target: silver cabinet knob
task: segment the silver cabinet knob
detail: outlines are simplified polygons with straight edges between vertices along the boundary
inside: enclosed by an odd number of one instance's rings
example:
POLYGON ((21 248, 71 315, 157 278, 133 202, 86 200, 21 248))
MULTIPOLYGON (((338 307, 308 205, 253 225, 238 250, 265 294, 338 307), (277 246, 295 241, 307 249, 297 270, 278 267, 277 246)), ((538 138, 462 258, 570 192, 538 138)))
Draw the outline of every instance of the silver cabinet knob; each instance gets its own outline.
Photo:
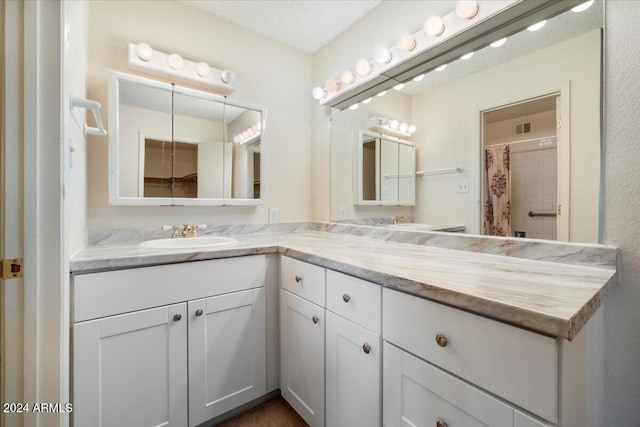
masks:
POLYGON ((447 427, 447 423, 442 419, 437 419, 436 422, 436 427, 447 427))
POLYGON ((443 335, 441 334, 437 334, 435 339, 437 343, 440 347, 446 347, 448 343, 448 339, 443 335))
POLYGON ((203 310, 201 309, 197 309, 195 313, 196 316, 201 316, 203 314, 203 310))
POLYGON ((342 298, 345 303, 348 303, 350 301, 351 297, 346 293, 345 293, 342 298))
POLYGON ((298 283, 300 283, 302 281, 302 277, 296 275, 295 277, 295 281, 298 283))
POLYGON ((371 346, 367 343, 364 343, 363 347, 362 347, 365 354, 369 354, 371 350, 371 346))
POLYGON ((312 318, 313 323, 316 324, 318 323, 320 319, 319 318, 317 315, 314 315, 312 318))
POLYGON ((176 314, 173 316, 173 320, 176 321, 180 321, 182 317, 181 314, 176 314))

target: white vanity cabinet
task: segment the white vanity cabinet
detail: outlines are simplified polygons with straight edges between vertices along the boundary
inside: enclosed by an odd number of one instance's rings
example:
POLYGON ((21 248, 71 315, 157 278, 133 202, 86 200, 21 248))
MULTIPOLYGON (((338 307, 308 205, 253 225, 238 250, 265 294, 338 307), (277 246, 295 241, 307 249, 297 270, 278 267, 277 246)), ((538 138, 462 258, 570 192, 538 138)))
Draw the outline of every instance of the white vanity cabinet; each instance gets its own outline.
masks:
POLYGON ((140 426, 145 425, 194 426, 265 394, 266 364, 265 321, 265 256, 254 256, 113 271, 73 276, 74 321, 73 334, 73 380, 74 426, 140 426))
POLYGON ((325 425, 325 312, 324 306, 325 296, 325 269, 320 267, 284 256, 282 256, 280 265, 281 297, 280 304, 281 382, 280 387, 282 395, 300 416, 312 427, 321 427, 325 425))

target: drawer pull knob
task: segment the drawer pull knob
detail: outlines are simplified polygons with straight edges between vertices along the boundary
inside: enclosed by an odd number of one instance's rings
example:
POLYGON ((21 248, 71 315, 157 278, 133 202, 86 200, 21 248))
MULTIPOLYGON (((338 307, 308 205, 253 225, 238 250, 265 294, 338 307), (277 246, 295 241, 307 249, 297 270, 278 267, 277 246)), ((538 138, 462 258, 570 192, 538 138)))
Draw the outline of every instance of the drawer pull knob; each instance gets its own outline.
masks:
MULTIPOLYGON (((436 339, 437 344, 441 347, 443 347, 443 348, 447 346, 448 342, 447 338, 443 335, 442 334, 438 334, 435 339, 436 339)), ((446 422, 444 425, 446 426, 446 422)))
POLYGON ((319 322, 319 317, 316 315, 315 314, 312 318, 313 323, 316 324, 319 322))
POLYGON ((364 343, 363 347, 362 347, 365 354, 369 354, 371 350, 371 346, 367 343, 364 343))
POLYGON ((436 422, 436 427, 447 427, 447 423, 445 421, 441 419, 437 419, 436 422))
POLYGON ((178 321, 180 321, 182 317, 181 314, 176 314, 173 316, 173 320, 177 322, 178 321))
POLYGON ((296 275, 295 277, 295 281, 298 283, 300 283, 302 281, 302 277, 296 275))
POLYGON ((350 301, 351 297, 346 293, 345 293, 342 298, 345 303, 348 303, 350 301))
POLYGON ((196 316, 201 316, 203 314, 203 310, 201 309, 197 309, 195 313, 196 316))

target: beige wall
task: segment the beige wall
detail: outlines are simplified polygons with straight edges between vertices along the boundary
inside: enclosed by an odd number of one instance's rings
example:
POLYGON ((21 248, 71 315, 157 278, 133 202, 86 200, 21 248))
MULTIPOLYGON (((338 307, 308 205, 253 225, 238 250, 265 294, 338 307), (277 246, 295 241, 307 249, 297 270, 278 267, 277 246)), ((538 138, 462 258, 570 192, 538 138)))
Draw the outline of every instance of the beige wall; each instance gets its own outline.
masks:
POLYGON ((484 131, 484 145, 499 144, 524 140, 548 137, 556 135, 556 114, 555 110, 551 110, 503 121, 486 124, 483 129, 484 131), (515 124, 521 123, 532 121, 532 131, 529 133, 517 135, 514 129, 515 124))
MULTIPOLYGON (((88 92, 90 97, 101 102, 103 114, 106 123, 108 80, 108 69, 130 72, 126 62, 127 43, 132 42, 144 42, 161 51, 178 53, 187 59, 205 61, 215 67, 233 70, 237 77, 239 89, 231 98, 266 107, 267 121, 263 138, 266 162, 265 172, 268 185, 267 206, 251 207, 114 207, 108 205, 108 171, 106 138, 92 136, 88 148, 88 179, 87 198, 89 227, 115 226, 158 225, 187 222, 217 224, 267 222, 268 206, 279 208, 280 221, 307 220, 310 216, 310 120, 311 106, 309 93, 311 69, 311 56, 262 37, 208 14, 176 2, 160 1, 97 1, 89 2, 89 23, 90 27, 88 92)), ((82 205, 85 195, 78 193, 74 195, 82 205)))

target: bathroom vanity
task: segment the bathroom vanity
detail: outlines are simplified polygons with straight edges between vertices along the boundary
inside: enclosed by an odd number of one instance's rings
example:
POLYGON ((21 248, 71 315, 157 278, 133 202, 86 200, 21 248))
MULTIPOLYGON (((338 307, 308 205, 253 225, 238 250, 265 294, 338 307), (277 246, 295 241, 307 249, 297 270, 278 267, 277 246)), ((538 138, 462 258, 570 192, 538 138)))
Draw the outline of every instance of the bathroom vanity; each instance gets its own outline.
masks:
MULTIPOLYGON (((387 241, 379 240, 381 228, 305 223, 287 233, 236 234, 237 243, 208 250, 149 250, 130 243, 91 245, 73 260, 73 331, 74 419, 76 425, 156 425, 195 426, 277 390, 311 426, 433 425, 498 426, 601 426, 603 343, 601 302, 607 291, 616 281, 614 247, 518 241, 494 250, 508 251, 513 256, 454 250, 420 244, 419 239, 443 238, 441 234, 399 231, 387 241)), ((448 236, 448 240, 473 239, 483 238, 448 236)))

